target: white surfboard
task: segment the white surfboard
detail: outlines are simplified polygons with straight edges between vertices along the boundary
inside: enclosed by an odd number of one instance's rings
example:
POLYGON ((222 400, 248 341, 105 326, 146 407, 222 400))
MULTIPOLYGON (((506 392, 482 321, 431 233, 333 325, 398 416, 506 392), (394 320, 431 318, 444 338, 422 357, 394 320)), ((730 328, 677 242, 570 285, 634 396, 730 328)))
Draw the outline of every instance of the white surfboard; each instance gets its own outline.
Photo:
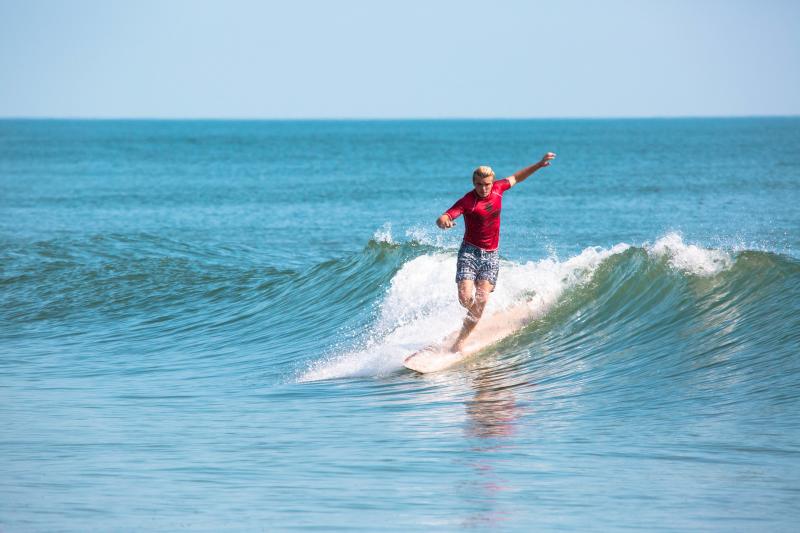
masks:
POLYGON ((435 372, 449 368, 467 359, 478 352, 518 331, 534 318, 534 313, 531 306, 526 302, 500 311, 490 316, 482 318, 469 336, 460 352, 451 352, 450 348, 454 343, 459 331, 453 332, 440 342, 425 348, 407 357, 404 361, 404 367, 423 373, 435 372))

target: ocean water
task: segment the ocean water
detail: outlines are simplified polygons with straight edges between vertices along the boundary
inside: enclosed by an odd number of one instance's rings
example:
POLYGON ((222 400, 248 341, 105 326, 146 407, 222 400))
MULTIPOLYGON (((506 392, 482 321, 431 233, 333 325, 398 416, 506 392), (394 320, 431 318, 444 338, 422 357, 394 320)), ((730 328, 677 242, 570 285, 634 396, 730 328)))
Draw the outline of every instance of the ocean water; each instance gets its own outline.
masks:
POLYGON ((51 531, 498 530, 795 531, 800 517, 800 118, 478 121, 0 121, 0 531, 51 531), (501 177, 532 163, 551 149, 558 159, 504 196, 500 276, 488 313, 525 300, 538 311, 533 323, 460 366, 437 374, 420 376, 401 367, 402 357, 458 328, 461 318, 453 277, 463 223, 444 233, 433 220, 469 189, 472 168, 489 163, 501 177))

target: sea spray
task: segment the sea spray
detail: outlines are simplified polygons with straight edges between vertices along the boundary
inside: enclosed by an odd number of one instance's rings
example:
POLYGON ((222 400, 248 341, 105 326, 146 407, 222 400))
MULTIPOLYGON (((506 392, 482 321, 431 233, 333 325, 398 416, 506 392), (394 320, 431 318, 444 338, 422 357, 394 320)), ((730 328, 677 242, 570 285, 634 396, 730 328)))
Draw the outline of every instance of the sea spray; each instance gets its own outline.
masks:
MULTIPOLYGON (((343 377, 385 375, 400 369, 406 356, 425 346, 439 341, 460 326, 464 311, 456 301, 454 277, 456 257, 451 253, 433 253, 417 257, 405 263, 393 278, 379 306, 377 319, 360 345, 353 350, 314 361, 300 377, 298 381, 310 381, 343 377)), ((610 256, 624 252, 630 246, 622 243, 607 249, 592 247, 586 249, 580 254, 562 262, 552 258, 520 264, 503 260, 501 268, 501 277, 486 309, 488 315, 511 305, 527 301, 534 319, 542 316, 557 303, 567 289, 589 281, 597 267, 610 256)))
POLYGON ((722 249, 707 249, 691 244, 685 244, 680 234, 671 232, 657 240, 652 246, 646 245, 645 249, 654 257, 666 259, 669 265, 676 270, 699 276, 710 276, 718 273, 723 270, 730 268, 733 262, 731 255, 722 249))
POLYGON ((378 243, 395 244, 392 234, 392 226, 390 222, 386 222, 379 228, 374 232, 373 236, 373 240, 378 243))

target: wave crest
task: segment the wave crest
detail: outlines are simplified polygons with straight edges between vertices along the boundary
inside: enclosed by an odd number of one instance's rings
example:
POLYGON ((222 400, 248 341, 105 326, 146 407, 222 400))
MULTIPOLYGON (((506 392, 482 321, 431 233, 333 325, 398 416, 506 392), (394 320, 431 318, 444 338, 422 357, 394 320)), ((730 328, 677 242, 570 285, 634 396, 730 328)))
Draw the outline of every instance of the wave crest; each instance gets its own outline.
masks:
POLYGON ((672 268, 682 272, 700 276, 711 276, 728 269, 733 265, 733 259, 729 253, 723 250, 702 248, 696 245, 684 243, 681 234, 672 232, 659 239, 651 246, 644 246, 648 253, 657 258, 665 259, 672 268))

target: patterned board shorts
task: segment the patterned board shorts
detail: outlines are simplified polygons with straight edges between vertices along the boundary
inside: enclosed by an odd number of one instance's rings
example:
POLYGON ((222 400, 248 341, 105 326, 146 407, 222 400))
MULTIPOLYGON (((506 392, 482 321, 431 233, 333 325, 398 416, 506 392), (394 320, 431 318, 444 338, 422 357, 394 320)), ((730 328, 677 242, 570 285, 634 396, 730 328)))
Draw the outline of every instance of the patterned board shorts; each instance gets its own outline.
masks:
POLYGON ((496 285, 499 269, 499 254, 497 250, 493 251, 487 251, 467 243, 463 242, 458 253, 456 279, 457 283, 463 280, 488 280, 492 285, 496 285))

